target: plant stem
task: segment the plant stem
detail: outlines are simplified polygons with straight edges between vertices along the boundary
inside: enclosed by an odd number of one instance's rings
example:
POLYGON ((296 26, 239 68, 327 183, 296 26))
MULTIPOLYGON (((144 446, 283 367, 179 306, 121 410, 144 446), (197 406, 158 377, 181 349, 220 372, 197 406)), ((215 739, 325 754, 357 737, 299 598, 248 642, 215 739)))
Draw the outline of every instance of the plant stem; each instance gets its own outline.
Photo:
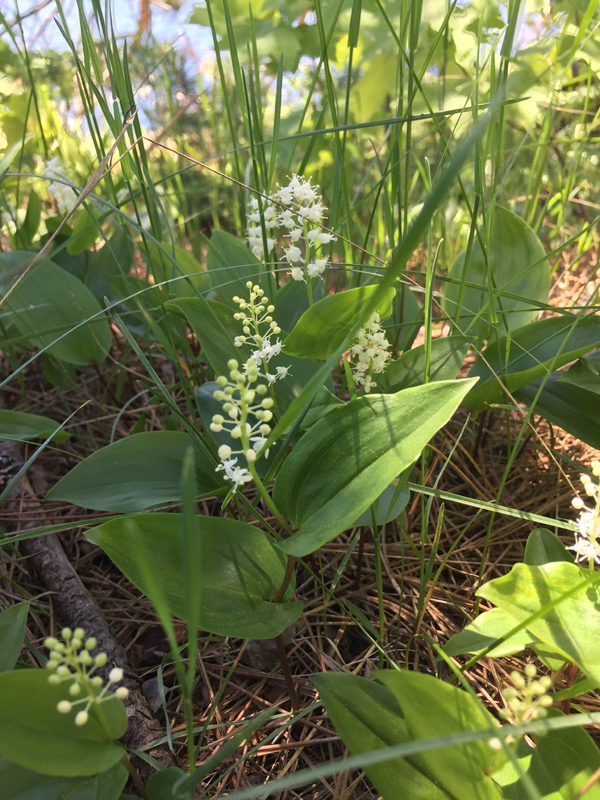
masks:
POLYGON ((265 502, 267 506, 284 529, 291 534, 294 532, 290 525, 281 514, 275 505, 261 480, 258 475, 253 462, 248 462, 248 468, 252 476, 254 482, 262 498, 265 502))
POLYGON ((275 639, 281 664, 283 673, 291 703, 292 709, 295 712, 299 710, 298 700, 295 687, 290 669, 282 633, 275 639))
POLYGON ((131 762, 127 754, 124 754, 120 761, 126 768, 130 775, 143 800, 149 800, 145 787, 137 770, 131 762))
POLYGON ((289 555, 284 576, 279 589, 272 601, 273 603, 277 603, 281 602, 288 588, 294 573, 294 569, 296 560, 295 556, 289 555))

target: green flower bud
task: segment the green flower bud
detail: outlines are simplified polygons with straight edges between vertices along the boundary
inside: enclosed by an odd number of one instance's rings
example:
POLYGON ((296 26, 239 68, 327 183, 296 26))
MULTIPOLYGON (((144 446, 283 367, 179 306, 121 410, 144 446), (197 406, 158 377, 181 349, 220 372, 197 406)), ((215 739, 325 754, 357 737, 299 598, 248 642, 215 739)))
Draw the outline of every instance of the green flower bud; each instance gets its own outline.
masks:
POLYGON ((75 718, 75 724, 80 727, 87 723, 89 717, 88 712, 84 711, 80 711, 75 718))
POLYGON ((63 640, 67 641, 70 640, 72 636, 72 632, 70 628, 66 627, 62 629, 61 633, 63 640))
POLYGON ((220 386, 226 386, 228 382, 227 378, 223 375, 222 375, 217 378, 217 384, 220 386))
POLYGON ((55 648, 58 643, 57 639, 53 637, 49 637, 44 640, 44 646, 49 649, 52 650, 55 648))
POLYGON ((64 700, 57 703, 57 710, 62 714, 66 714, 70 712, 72 708, 72 704, 68 701, 64 700))
POLYGON ((95 637, 91 637, 86 640, 85 646, 86 650, 90 651, 94 649, 97 645, 97 641, 95 637))
POLYGON ((100 653, 95 657, 94 662, 94 663, 96 667, 101 667, 105 665, 107 660, 107 655, 104 653, 100 653))
POLYGON ((267 398, 263 400, 261 404, 263 408, 267 409, 271 408, 274 404, 272 398, 267 398))

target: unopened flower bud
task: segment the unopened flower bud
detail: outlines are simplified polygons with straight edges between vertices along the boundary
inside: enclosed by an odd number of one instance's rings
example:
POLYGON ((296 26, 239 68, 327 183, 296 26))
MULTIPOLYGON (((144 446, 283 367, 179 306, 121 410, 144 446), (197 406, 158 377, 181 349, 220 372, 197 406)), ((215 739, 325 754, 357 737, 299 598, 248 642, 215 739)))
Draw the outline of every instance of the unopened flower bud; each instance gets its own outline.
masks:
POLYGON ((226 386, 228 381, 226 377, 222 375, 217 378, 217 384, 220 386, 226 386))
POLYGON ((70 640, 72 636, 72 632, 70 628, 66 627, 62 629, 61 634, 62 638, 66 641, 70 640))
POLYGON ((101 667, 105 665, 107 660, 107 655, 104 653, 100 653, 95 657, 94 662, 94 663, 96 667, 101 667))
POLYGON ((245 455, 248 462, 254 462, 256 459, 256 453, 254 450, 250 449, 246 451, 245 455))
POLYGON ((123 686, 116 689, 115 694, 116 697, 121 700, 125 700, 128 697, 129 693, 128 689, 123 686))
POLYGON ((53 637, 47 637, 44 642, 44 646, 49 649, 52 650, 55 648, 58 643, 57 639, 53 637))
POLYGON ((69 694, 72 696, 76 696, 81 693, 81 688, 79 684, 75 682, 70 686, 69 690, 69 694))
POLYGON ((86 724, 88 720, 89 716, 86 711, 80 711, 75 718, 75 724, 80 727, 86 724))
POLYGON ((53 674, 49 676, 48 681, 49 684, 55 686, 60 684, 61 683, 61 679, 57 674, 53 674))
POLYGON ((267 409, 272 407, 274 404, 272 398, 267 398, 263 400, 261 404, 263 408, 267 409))
POLYGON ((110 682, 115 683, 121 681, 123 678, 123 669, 115 667, 110 672, 108 677, 110 682))
POLYGON ((97 641, 95 637, 91 637, 86 640, 85 646, 86 650, 90 651, 94 649, 97 645, 97 641))
POLYGON ((219 459, 224 460, 230 458, 232 452, 230 447, 224 444, 219 447, 218 451, 219 459))
POLYGON ((62 714, 66 714, 70 712, 72 708, 72 704, 66 700, 61 700, 57 705, 57 710, 62 714))
POLYGON ((85 631, 82 627, 77 627, 73 633, 74 638, 83 639, 85 636, 85 631))

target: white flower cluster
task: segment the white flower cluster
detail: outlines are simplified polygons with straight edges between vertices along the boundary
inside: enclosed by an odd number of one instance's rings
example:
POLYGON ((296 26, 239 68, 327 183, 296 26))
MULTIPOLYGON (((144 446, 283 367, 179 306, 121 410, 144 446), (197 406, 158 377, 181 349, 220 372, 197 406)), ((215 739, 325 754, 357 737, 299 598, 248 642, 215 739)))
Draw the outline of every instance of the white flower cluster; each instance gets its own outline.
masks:
MULTIPOLYGON (((594 501, 593 507, 587 506, 581 497, 575 497, 572 502, 573 507, 580 511, 578 522, 579 530, 576 536, 575 544, 568 548, 575 552, 576 560, 594 563, 600 563, 600 546, 597 540, 600 529, 600 495, 598 485, 594 483, 588 475, 582 475, 581 479, 586 495, 594 501)), ((600 461, 591 461, 593 476, 600 477, 600 461)))
MULTIPOLYGON (((284 258, 291 266, 290 276, 296 281, 306 281, 305 274, 312 278, 321 277, 328 264, 328 256, 318 258, 315 252, 316 246, 329 244, 337 238, 332 234, 322 230, 322 223, 327 209, 321 202, 321 197, 316 186, 294 174, 288 185, 284 187, 278 186, 278 191, 263 202, 262 217, 267 235, 267 248, 272 251, 277 241, 268 234, 278 228, 283 228, 288 232, 283 235, 291 240, 284 250, 284 258), (304 240, 304 253, 299 245, 304 240), (299 265, 304 261, 304 266, 299 265)), ((249 223, 247 236, 249 245, 255 255, 260 258, 264 257, 264 242, 259 203, 256 198, 252 198, 248 212, 249 223)))
MULTIPOLYGON (((60 212, 65 213, 71 209, 76 199, 73 189, 63 183, 52 181, 48 185, 47 189, 54 199, 56 203, 57 208, 60 212)), ((51 178, 58 178, 64 180, 68 180, 59 158, 56 156, 44 164, 44 176, 51 178)))
POLYGON ((363 387, 367 394, 377 385, 371 375, 383 372, 391 355, 389 351, 390 345, 381 326, 379 314, 373 313, 363 328, 359 329, 356 342, 351 348, 352 358, 356 357, 356 361, 353 366, 353 373, 355 382, 363 387))
MULTIPOLYGON (((248 210, 248 217, 247 240, 250 248, 257 258, 264 259, 264 248, 263 231, 261 223, 261 211, 259 200, 255 197, 251 198, 248 210)), ((276 247, 276 239, 269 236, 269 232, 278 227, 277 210, 271 199, 266 199, 262 198, 262 217, 264 220, 265 230, 267 234, 267 250, 270 251, 276 247)))
MULTIPOLYGON (((52 637, 48 637, 43 644, 50 650, 50 656, 46 666, 52 672, 47 681, 52 685, 58 685, 66 681, 72 681, 68 692, 74 699, 83 692, 86 696, 80 699, 71 701, 63 700, 57 704, 57 710, 64 714, 70 713, 74 706, 85 705, 75 716, 75 725, 80 726, 85 725, 89 717, 89 710, 93 703, 98 705, 113 696, 108 687, 123 680, 123 671, 119 668, 114 668, 110 671, 108 682, 97 695, 93 690, 103 686, 102 677, 92 675, 96 670, 106 664, 107 658, 106 653, 100 653, 93 659, 90 652, 97 647, 97 640, 92 637, 85 639, 85 631, 81 628, 77 628, 73 631, 69 628, 64 628, 61 633, 63 643, 52 637)), ((126 687, 118 687, 114 693, 119 699, 123 700, 129 695, 126 687)))

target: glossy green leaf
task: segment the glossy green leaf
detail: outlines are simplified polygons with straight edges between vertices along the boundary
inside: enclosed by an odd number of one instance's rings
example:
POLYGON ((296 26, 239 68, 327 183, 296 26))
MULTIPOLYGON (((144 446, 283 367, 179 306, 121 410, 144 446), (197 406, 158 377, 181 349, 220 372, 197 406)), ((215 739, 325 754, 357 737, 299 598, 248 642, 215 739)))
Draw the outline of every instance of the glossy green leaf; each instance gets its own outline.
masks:
MULTIPOLYGON (((397 490, 397 482, 394 482, 387 487, 374 502, 377 522, 378 526, 385 524, 397 518, 406 507, 410 499, 410 491, 406 488, 401 490, 392 506, 390 507, 397 490)), ((352 527, 363 526, 369 526, 373 524, 371 506, 367 510, 362 513, 358 519, 354 521, 352 527)))
MULTIPOLYGON (((181 472, 185 454, 191 443, 190 437, 184 433, 167 431, 155 431, 137 434, 120 440, 97 451, 80 463, 55 485, 45 497, 49 500, 64 500, 83 507, 96 510, 120 512, 132 512, 167 503, 181 501, 181 472)), ((198 495, 206 496, 225 491, 225 485, 215 469, 215 463, 199 450, 194 449, 198 495)))
MULTIPOLYGON (((499 608, 495 608, 481 614, 462 631, 452 636, 443 649, 447 656, 455 656, 467 653, 478 655, 495 642, 508 634, 518 624, 513 617, 499 608)), ((494 657, 502 657, 517 653, 541 641, 524 628, 493 648, 487 655, 494 657)))
POLYGON ((43 775, 26 769, 0 756, 0 783, 2 800, 119 800, 129 774, 123 764, 118 763, 102 773, 88 777, 63 777, 43 775))
MULTIPOLYGON (((270 601, 277 593, 285 572, 286 560, 265 533, 251 525, 224 518, 196 516, 197 532, 201 542, 200 553, 202 572, 198 577, 200 585, 200 627, 209 632, 225 636, 265 639, 277 636, 299 617, 302 607, 301 602, 285 602, 274 604, 270 601)), ((101 547, 131 582, 145 593, 147 588, 128 534, 127 519, 133 520, 157 567, 162 583, 162 589, 172 613, 181 619, 185 618, 186 602, 183 591, 181 569, 180 514, 147 514, 135 517, 114 519, 86 534, 88 539, 101 547)), ((293 590, 291 586, 286 599, 293 590)))
MULTIPOLYGON (((125 280, 124 276, 128 276, 131 282, 140 282, 144 287, 145 283, 141 278, 129 275, 133 260, 133 248, 131 239, 125 230, 117 227, 109 240, 98 250, 89 254, 89 262, 85 278, 85 283, 93 294, 102 303, 105 296, 109 295, 112 277, 122 282, 125 280)), ((137 289, 130 289, 125 291, 126 296, 137 289)), ((154 290, 160 294, 160 289, 154 290)))
POLYGON ((326 386, 322 386, 318 391, 315 397, 303 419, 300 426, 300 430, 306 430, 327 413, 337 406, 343 405, 343 401, 331 392, 326 386))
POLYGON ((8 607, 0 613, 0 673, 12 670, 17 660, 23 646, 25 631, 29 609, 29 602, 21 602, 8 607))
POLYGON ((298 532, 278 546, 286 552, 300 556, 310 553, 346 529, 370 506, 397 475, 413 463, 429 440, 448 420, 472 385, 470 381, 452 381, 411 388, 392 395, 364 396, 334 409, 313 425, 296 446, 285 462, 275 482, 274 499, 278 507, 298 532))
MULTIPOLYGON (((600 767, 600 751, 592 739, 583 729, 576 727, 562 730, 550 730, 545 736, 533 736, 537 747, 533 748, 523 739, 517 749, 516 753, 519 765, 533 782, 543 800, 573 800, 578 797, 579 793, 600 767)), ((503 800, 530 800, 531 794, 511 762, 507 761, 505 765, 491 777, 501 787, 503 800)), ((585 800, 600 800, 600 784, 596 781, 584 794, 585 800)), ((557 717, 563 716, 558 709, 550 709, 550 715, 557 717)))
MULTIPOLYGON (((357 755, 386 747, 411 741, 402 710, 396 698, 387 688, 373 681, 349 674, 329 672, 311 676, 311 680, 317 689, 320 697, 335 728, 352 755, 357 755)), ((365 769, 365 773, 385 800, 448 800, 451 796, 433 781, 419 756, 391 760, 365 769)))
POLYGON ((494 306, 499 319, 498 330, 503 331, 519 328, 536 319, 540 310, 534 303, 547 301, 550 285, 550 265, 545 258, 545 251, 538 237, 525 221, 509 210, 497 205, 495 211, 486 255, 482 250, 479 237, 475 237, 468 267, 464 275, 466 250, 462 251, 453 263, 448 276, 451 281, 444 284, 442 308, 454 320, 459 313, 458 325, 461 330, 473 334, 482 339, 492 335, 494 329, 490 323, 489 306, 476 318, 493 295, 500 290, 500 295, 493 300, 494 306), (516 295, 523 299, 506 296, 502 291, 516 295), (475 284, 479 289, 465 284, 475 284))
POLYGON ((98 239, 99 235, 99 224, 89 214, 85 208, 81 208, 76 222, 68 242, 66 250, 69 255, 76 255, 92 248, 98 239))
MULTIPOLYGON (((291 331, 302 315, 309 307, 308 294, 306 284, 301 281, 290 280, 277 291, 274 303, 275 309, 273 316, 283 330, 291 331)), ((315 303, 323 299, 325 295, 325 288, 322 280, 314 280, 312 285, 313 297, 315 303)))
POLYGON ((170 767, 155 772, 150 778, 146 786, 148 800, 194 800, 194 791, 173 792, 176 784, 186 777, 186 773, 177 767, 170 767))
POLYGON ((474 409, 483 409, 486 403, 502 402, 506 394, 494 374, 498 375, 502 383, 511 393, 535 380, 547 376, 551 367, 555 370, 597 346, 600 341, 600 319, 594 314, 582 319, 573 327, 577 317, 567 314, 534 322, 513 332, 509 343, 505 336, 495 340, 483 351, 483 358, 478 356, 469 373, 469 377, 479 377, 480 381, 467 397, 465 403, 474 409))
POLYGON ((245 283, 249 280, 260 284, 262 265, 250 250, 237 238, 223 231, 215 230, 212 234, 207 252, 207 268, 210 274, 211 286, 218 295, 223 303, 236 311, 239 307, 232 300, 233 296, 247 297, 249 293, 245 283))
MULTIPOLYGON (((285 354, 305 359, 327 360, 343 342, 352 328, 361 317, 378 288, 377 285, 353 289, 328 296, 313 305, 300 317, 293 330, 284 340, 283 349, 285 354)), ((381 320, 385 319, 391 314, 391 306, 395 293, 393 289, 388 289, 378 309, 381 320)))
POLYGON ((234 337, 241 334, 240 324, 233 319, 233 311, 224 304, 198 297, 196 298, 183 298, 167 302, 164 307, 185 317, 197 337, 201 347, 201 357, 205 357, 216 372, 225 375, 230 374, 226 363, 231 359, 242 361, 250 357, 250 350, 246 345, 238 349, 234 344, 234 337))
POLYGON ((169 294, 180 298, 197 296, 197 291, 207 287, 209 278, 202 266, 192 255, 182 248, 177 246, 172 247, 168 244, 162 245, 170 257, 165 254, 153 242, 147 241, 141 252, 157 284, 169 281, 168 290, 169 294))
POLYGON ((535 401, 534 412, 595 448, 600 450, 600 407, 595 394, 575 385, 563 382, 559 379, 560 373, 550 375, 536 401, 536 397, 542 383, 542 379, 529 384, 514 393, 515 398, 524 402, 531 407, 535 401))
MULTIPOLYGON (((484 729, 495 723, 490 715, 465 692, 427 675, 404 671, 388 670, 373 672, 374 681, 355 676, 336 673, 319 674, 311 677, 336 729, 353 755, 360 754, 388 746, 471 730, 484 729)), ((467 745, 453 746, 401 759, 396 759, 364 770, 386 800, 463 800, 468 797, 480 800, 500 800, 501 794, 488 776, 500 759, 485 742, 473 742, 467 745)))
POLYGON ((570 384, 598 395, 600 394, 600 350, 595 350, 582 357, 565 372, 560 373, 558 380, 562 383, 570 384))
POLYGON ((107 319, 101 316, 56 341, 74 327, 102 311, 101 307, 88 288, 78 279, 51 261, 47 261, 30 271, 7 301, 5 308, 11 312, 9 319, 32 346, 42 348, 50 345, 48 352, 58 359, 77 365, 87 365, 94 362, 99 363, 105 359, 110 345, 110 329, 107 319))
POLYGON ((123 735, 127 727, 127 717, 123 703, 114 696, 102 703, 102 725, 92 705, 87 723, 81 727, 74 724, 75 711, 64 715, 57 711, 57 704, 62 700, 72 700, 68 692, 70 681, 54 687, 48 683, 49 671, 30 669, 0 673, 0 753, 21 767, 48 775, 69 777, 93 775, 107 770, 121 759, 125 750, 112 742, 123 735))
MULTIPOLYGON (((398 359, 390 362, 382 375, 377 377, 377 387, 382 392, 394 392, 425 383, 426 351, 425 345, 420 345, 401 354, 398 359)), ((430 382, 453 380, 458 374, 463 364, 473 339, 468 337, 458 336, 451 336, 434 339, 431 344, 430 375, 430 382)))
MULTIPOLYGON (((417 741, 469 730, 479 730, 494 727, 497 723, 481 704, 464 691, 429 675, 403 670, 388 670, 373 672, 373 677, 390 691, 402 709, 411 739, 417 741)), ((491 749, 487 741, 476 741, 465 745, 450 747, 423 753, 421 758, 428 772, 439 785, 443 786, 449 795, 459 800, 470 796, 479 800, 499 800, 501 796, 496 787, 488 776, 504 759, 503 755, 491 749)))
POLYGON ((524 622, 551 602, 562 599, 560 603, 536 619, 527 624, 527 629, 554 651, 575 662, 587 676, 600 681, 600 615, 597 610, 600 599, 600 585, 591 585, 585 581, 590 577, 590 571, 562 561, 539 566, 516 563, 507 575, 487 583, 478 590, 477 594, 493 603, 512 617, 517 623, 524 622), (579 590, 565 598, 565 594, 581 586, 579 590))
POLYGON ((527 540, 524 557, 524 563, 533 566, 540 566, 544 564, 558 561, 574 563, 575 559, 556 534, 546 529, 538 528, 531 532, 527 540))
MULTIPOLYGON (((46 439, 51 435, 52 431, 57 429, 60 425, 56 421, 43 416, 5 409, 0 409, 0 440, 11 441, 28 441, 34 439, 46 439)), ((69 438, 70 434, 62 430, 57 432, 53 442, 60 443, 69 438)))

